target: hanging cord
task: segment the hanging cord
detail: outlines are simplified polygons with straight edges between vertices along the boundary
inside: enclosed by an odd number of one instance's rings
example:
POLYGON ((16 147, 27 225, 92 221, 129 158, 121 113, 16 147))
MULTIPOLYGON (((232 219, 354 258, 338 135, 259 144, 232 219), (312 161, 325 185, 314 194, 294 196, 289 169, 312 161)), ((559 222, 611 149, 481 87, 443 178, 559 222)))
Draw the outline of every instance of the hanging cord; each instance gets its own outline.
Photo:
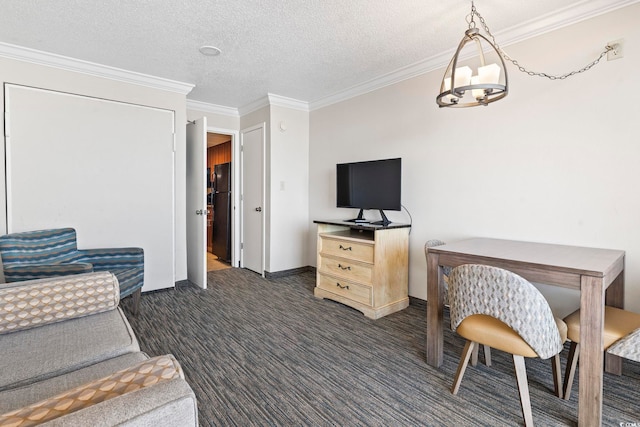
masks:
POLYGON ((492 39, 494 45, 505 60, 510 62, 518 68, 518 70, 531 76, 545 77, 551 80, 563 80, 571 76, 587 71, 597 64, 608 52, 615 49, 614 47, 609 45, 605 46, 605 50, 593 61, 581 69, 560 75, 550 75, 546 73, 530 71, 523 66, 519 64, 517 60, 511 58, 498 44, 495 38, 491 32, 485 20, 477 11, 472 1, 471 18, 469 22, 469 28, 476 28, 474 16, 477 16, 484 30, 492 39))

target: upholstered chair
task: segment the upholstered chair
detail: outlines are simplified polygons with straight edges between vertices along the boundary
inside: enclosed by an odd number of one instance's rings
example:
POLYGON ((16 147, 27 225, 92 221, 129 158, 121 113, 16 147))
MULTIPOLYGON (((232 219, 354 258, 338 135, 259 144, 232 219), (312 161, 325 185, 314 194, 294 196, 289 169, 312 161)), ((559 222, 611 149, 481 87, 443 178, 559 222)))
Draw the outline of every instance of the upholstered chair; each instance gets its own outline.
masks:
MULTIPOLYGON (((640 362, 640 314, 613 307, 605 306, 605 312, 603 338, 604 350, 612 354, 635 361, 640 362)), ((563 393, 564 399, 569 400, 571 395, 571 391, 580 352, 580 310, 578 309, 564 319, 568 329, 567 336, 571 342, 563 386, 563 393)))
POLYGON ((566 340, 566 326, 562 320, 554 317, 546 300, 531 283, 514 273, 500 268, 482 265, 462 265, 453 269, 449 277, 451 322, 451 328, 467 340, 461 357, 452 388, 452 393, 457 394, 474 347, 483 344, 512 354, 525 425, 532 426, 533 422, 525 363, 525 357, 547 359, 551 358, 555 393, 562 398, 560 360, 559 355, 566 340))
MULTIPOLYGON (((452 268, 444 265, 443 270, 443 280, 444 284, 443 291, 444 289, 443 296, 444 305, 449 306, 448 288, 449 276, 451 274, 452 268)), ((444 241, 436 239, 431 239, 426 242, 424 247, 425 255, 428 259, 428 252, 429 248, 445 245, 446 244, 444 241)), ((490 346, 483 346, 485 359, 485 363, 487 366, 491 366, 491 357, 490 346)), ((472 366, 476 366, 477 364, 479 350, 479 346, 475 346, 472 356, 471 361, 472 366)))
POLYGON ((115 275, 118 280, 120 288, 120 299, 132 295, 133 301, 133 313, 138 314, 140 296, 144 278, 144 254, 142 248, 78 249, 75 229, 71 228, 52 229, 14 233, 0 236, 0 254, 2 261, 5 282, 13 282, 99 271, 109 271, 115 275))

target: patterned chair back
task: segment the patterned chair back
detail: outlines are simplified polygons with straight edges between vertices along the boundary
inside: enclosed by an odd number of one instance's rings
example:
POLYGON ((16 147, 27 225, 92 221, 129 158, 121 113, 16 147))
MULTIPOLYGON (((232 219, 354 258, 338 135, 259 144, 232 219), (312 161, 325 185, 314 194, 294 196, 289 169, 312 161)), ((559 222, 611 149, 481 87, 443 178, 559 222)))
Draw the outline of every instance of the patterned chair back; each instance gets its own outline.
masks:
POLYGON ((3 265, 20 264, 54 264, 65 262, 73 261, 77 255, 77 248, 76 231, 72 228, 63 228, 59 229, 42 230, 8 234, 0 236, 0 254, 3 265))
POLYGON ((554 316, 547 302, 540 292, 529 282, 515 273, 495 267, 469 264, 454 268, 449 277, 449 292, 451 324, 453 332, 466 317, 476 314, 484 314, 498 319, 517 332, 542 359, 546 359, 559 353, 563 349, 563 345, 554 316))
POLYGON ((616 342, 606 350, 608 353, 623 357, 640 363, 640 329, 637 329, 616 342))

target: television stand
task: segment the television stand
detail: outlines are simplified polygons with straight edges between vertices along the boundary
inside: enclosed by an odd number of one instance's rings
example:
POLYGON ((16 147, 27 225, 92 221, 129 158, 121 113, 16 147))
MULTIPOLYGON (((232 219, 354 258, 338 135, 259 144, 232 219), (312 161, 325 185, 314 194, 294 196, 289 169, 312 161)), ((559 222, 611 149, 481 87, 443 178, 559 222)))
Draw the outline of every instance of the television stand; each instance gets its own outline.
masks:
POLYGON ((382 219, 379 221, 373 222, 370 224, 377 225, 382 225, 386 227, 387 226, 392 222, 387 218, 382 209, 379 210, 382 219))
POLYGON ((346 220, 346 222, 365 223, 369 223, 369 221, 364 218, 363 211, 365 209, 360 209, 358 214, 357 218, 346 220))
POLYGON ((368 318, 377 319, 405 308, 409 305, 408 290, 409 239, 410 225, 395 223, 386 227, 378 225, 351 223, 343 221, 314 221, 317 225, 317 254, 316 285, 313 296, 320 299, 326 298, 343 304, 360 311, 368 318))

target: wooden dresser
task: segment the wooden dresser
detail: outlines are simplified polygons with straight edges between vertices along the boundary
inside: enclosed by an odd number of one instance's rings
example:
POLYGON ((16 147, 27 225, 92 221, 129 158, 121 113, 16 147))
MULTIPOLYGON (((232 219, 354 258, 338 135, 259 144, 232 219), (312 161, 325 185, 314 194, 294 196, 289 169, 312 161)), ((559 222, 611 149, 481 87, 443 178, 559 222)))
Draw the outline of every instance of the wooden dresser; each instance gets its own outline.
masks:
POLYGON ((405 308, 409 305, 408 292, 408 267, 409 225, 392 223, 385 227, 376 225, 337 221, 313 221, 318 224, 317 245, 317 277, 314 295, 318 298, 327 298, 352 307, 362 312, 367 317, 376 319, 405 308))

